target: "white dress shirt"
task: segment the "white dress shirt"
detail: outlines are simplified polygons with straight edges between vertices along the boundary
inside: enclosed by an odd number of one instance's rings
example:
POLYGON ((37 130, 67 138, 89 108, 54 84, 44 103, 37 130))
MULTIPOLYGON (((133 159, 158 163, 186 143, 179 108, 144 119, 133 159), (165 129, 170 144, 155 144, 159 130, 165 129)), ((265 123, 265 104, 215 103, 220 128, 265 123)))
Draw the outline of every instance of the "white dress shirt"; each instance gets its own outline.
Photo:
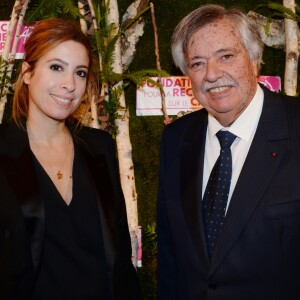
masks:
POLYGON ((234 189, 250 148, 253 138, 255 134, 262 110, 264 94, 260 86, 258 84, 257 90, 252 100, 246 108, 230 127, 223 127, 210 113, 208 116, 208 126, 206 136, 206 140, 204 162, 203 180, 202 199, 212 169, 220 153, 220 144, 215 134, 220 130, 227 130, 237 136, 231 147, 232 159, 232 177, 226 211, 227 212, 234 189))

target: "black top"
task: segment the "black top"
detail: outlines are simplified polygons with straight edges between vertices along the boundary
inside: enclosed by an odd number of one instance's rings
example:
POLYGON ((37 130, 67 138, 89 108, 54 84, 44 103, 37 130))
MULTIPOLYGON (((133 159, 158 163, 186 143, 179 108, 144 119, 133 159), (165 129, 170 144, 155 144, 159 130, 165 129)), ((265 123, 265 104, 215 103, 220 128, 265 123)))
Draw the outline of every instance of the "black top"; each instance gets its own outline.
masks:
POLYGON ((54 300, 52 299, 61 300, 92 300, 109 299, 107 267, 104 250, 98 204, 96 194, 90 181, 87 170, 75 146, 75 153, 73 169, 73 198, 69 205, 65 203, 55 186, 36 158, 34 158, 34 162, 38 177, 44 201, 45 209, 45 236, 43 256, 41 266, 32 300, 54 300))

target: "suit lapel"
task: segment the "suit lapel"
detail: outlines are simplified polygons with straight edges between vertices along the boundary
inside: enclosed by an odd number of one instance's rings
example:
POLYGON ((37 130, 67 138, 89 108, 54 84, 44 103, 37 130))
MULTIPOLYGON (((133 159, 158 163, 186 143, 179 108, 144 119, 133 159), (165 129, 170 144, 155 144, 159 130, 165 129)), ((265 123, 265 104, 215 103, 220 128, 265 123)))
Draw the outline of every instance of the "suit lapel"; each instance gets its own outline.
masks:
POLYGON ((286 149, 288 140, 288 129, 283 107, 282 103, 273 99, 266 90, 263 109, 256 133, 232 196, 225 223, 222 231, 219 237, 211 263, 209 273, 210 276, 226 256, 238 238, 258 204, 269 183, 274 175, 286 149), (276 153, 275 157, 271 153, 276 153))
POLYGON ((182 208, 185 219, 191 238, 200 257, 206 257, 207 262, 208 264, 208 259, 205 244, 205 236, 202 223, 201 203, 202 197, 202 175, 205 145, 207 125, 207 112, 201 109, 201 113, 205 116, 197 116, 197 120, 190 127, 187 133, 181 150, 180 159, 181 192, 182 208))
POLYGON ((23 214, 27 231, 30 239, 33 263, 34 268, 37 274, 40 265, 45 225, 45 219, 44 210, 33 163, 32 154, 30 149, 26 132, 19 129, 15 124, 11 124, 8 128, 6 134, 7 138, 4 147, 1 152, 0 159, 0 164, 8 183, 13 191, 20 206, 23 214))

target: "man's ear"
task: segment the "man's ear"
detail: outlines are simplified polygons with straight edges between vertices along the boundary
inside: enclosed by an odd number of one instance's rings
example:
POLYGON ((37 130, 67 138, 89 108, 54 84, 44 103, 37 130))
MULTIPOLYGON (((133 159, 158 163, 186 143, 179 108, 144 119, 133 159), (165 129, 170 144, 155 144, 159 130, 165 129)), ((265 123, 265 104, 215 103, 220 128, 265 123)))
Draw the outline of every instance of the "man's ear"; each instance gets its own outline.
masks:
POLYGON ((29 84, 30 83, 31 73, 29 70, 30 69, 30 65, 26 62, 23 62, 22 65, 21 71, 23 75, 23 80, 25 84, 29 84))
POLYGON ((258 60, 256 59, 257 60, 252 60, 252 63, 253 71, 258 78, 259 74, 258 60))

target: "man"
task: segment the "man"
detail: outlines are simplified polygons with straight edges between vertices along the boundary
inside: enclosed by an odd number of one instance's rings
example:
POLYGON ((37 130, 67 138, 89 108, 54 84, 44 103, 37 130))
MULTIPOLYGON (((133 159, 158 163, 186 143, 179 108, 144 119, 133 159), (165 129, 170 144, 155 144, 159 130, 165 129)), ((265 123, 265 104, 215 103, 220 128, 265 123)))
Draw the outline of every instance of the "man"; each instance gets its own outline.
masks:
POLYGON ((162 137, 157 229, 158 239, 158 300, 200 300, 206 299, 225 300, 300 300, 300 103, 298 99, 276 94, 258 85, 257 81, 262 57, 263 46, 256 26, 238 9, 227 9, 216 5, 206 5, 197 9, 184 18, 176 28, 172 40, 172 52, 175 63, 191 79, 194 95, 204 108, 181 118, 166 127, 162 137), (228 145, 220 150, 223 135, 228 145))

